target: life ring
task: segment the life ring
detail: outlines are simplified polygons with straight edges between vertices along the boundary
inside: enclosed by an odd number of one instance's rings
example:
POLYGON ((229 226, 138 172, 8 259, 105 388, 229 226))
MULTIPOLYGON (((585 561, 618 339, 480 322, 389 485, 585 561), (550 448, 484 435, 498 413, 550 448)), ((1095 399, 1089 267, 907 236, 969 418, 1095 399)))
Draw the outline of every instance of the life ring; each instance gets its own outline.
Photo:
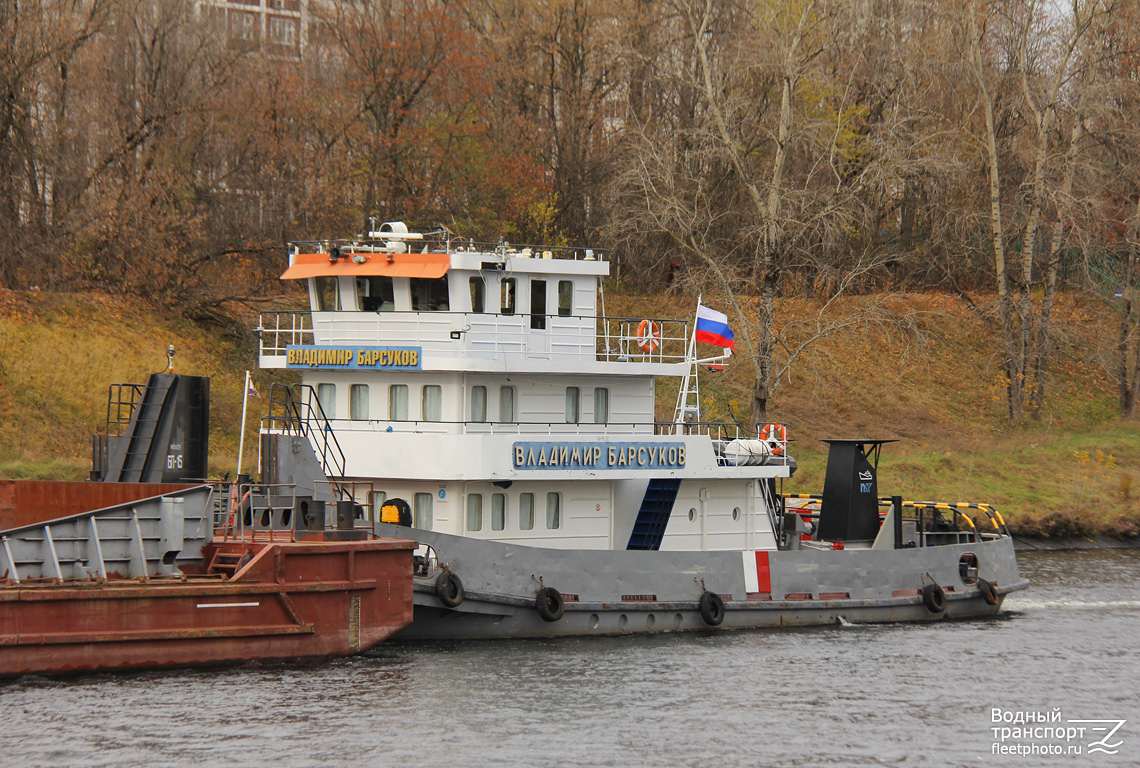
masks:
POLYGON ((699 602, 699 611, 704 622, 710 626, 717 626, 722 623, 725 615, 725 610, 722 598, 718 594, 705 590, 702 595, 699 602))
POLYGON ((923 588, 922 601, 925 607, 932 613, 942 613, 946 608, 946 601, 945 592, 941 586, 934 582, 928 584, 923 588))
POLYGON ((977 586, 984 600, 988 605, 995 606, 999 604, 999 597, 992 583, 980 577, 977 581, 977 586))
POLYGON ((783 424, 769 423, 764 426, 760 432, 760 440, 768 444, 771 455, 781 455, 787 442, 787 432, 786 428, 783 424))
POLYGON ((662 337, 662 330, 652 320, 644 319, 639 324, 637 329, 636 338, 637 343, 643 352, 649 353, 654 351, 661 345, 662 337))
POLYGON ((563 616, 564 610, 564 601, 559 591, 553 588, 547 587, 542 587, 538 592, 536 597, 535 604, 536 610, 544 621, 551 622, 557 621, 563 616))
POLYGON ((436 582, 436 593, 440 601, 448 608, 454 608, 460 605, 464 599, 464 591, 462 583, 459 577, 449 570, 443 570, 436 582))

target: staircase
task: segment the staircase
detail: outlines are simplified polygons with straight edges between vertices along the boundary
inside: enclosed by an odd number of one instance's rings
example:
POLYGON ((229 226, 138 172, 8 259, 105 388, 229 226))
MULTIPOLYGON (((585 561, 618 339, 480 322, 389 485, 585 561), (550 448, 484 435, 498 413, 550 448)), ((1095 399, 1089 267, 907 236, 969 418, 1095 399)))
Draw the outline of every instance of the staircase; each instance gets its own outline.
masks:
POLYGON ((109 478, 111 481, 126 482, 141 482, 148 468, 152 445, 174 380, 172 375, 158 375, 153 377, 143 393, 142 400, 132 417, 129 426, 129 441, 118 476, 109 478))
POLYGON ((681 483, 681 479, 650 479, 627 546, 627 550, 659 550, 681 483))

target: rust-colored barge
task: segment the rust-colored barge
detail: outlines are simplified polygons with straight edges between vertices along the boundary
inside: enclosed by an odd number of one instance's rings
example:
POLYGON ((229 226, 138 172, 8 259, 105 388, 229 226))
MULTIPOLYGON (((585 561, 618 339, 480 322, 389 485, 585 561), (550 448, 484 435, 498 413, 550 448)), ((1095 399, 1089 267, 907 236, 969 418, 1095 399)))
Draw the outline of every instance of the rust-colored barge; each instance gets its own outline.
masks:
POLYGON ((314 660, 356 653, 372 648, 412 620, 412 562, 414 542, 374 537, 366 530, 325 530, 323 505, 276 490, 276 510, 264 515, 269 525, 255 525, 248 508, 227 511, 227 499, 207 485, 0 532, 0 676, 240 663, 251 660, 314 660))

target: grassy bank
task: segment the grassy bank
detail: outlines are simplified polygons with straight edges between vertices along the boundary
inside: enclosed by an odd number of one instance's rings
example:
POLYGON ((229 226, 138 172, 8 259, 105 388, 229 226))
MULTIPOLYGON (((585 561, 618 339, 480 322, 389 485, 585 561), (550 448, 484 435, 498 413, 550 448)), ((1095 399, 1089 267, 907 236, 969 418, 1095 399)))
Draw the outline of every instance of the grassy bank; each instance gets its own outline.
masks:
MULTIPOLYGON (((1065 296, 1057 311, 1064 331, 1040 419, 1013 429, 1006 424, 993 327, 985 306, 973 308, 950 296, 922 295, 850 299, 833 308, 829 318, 847 323, 807 348, 783 380, 768 415, 787 424, 801 468, 786 490, 815 493, 821 488, 825 461, 824 437, 900 438, 884 449, 879 490, 916 499, 986 501, 996 505, 1018 531, 1028 535, 1135 535, 1140 529, 1140 424, 1116 418, 1115 394, 1103 370, 1110 361, 1111 319, 1101 306, 1065 296)), ((211 470, 216 476, 235 469, 244 371, 256 365, 255 341, 247 334, 208 331, 128 301, 90 294, 0 293, 0 429, 7 439, 0 446, 0 478, 81 479, 90 470, 90 435, 105 425, 107 386, 114 382, 145 382, 147 374, 164 369, 166 345, 175 345, 178 372, 211 376, 211 470)), ((706 419, 748 420, 752 369, 742 352, 722 372, 701 377, 706 419)), ((686 296, 630 296, 611 291, 606 300, 610 316, 690 317, 696 300, 686 296)), ((777 307, 782 339, 793 348, 817 331, 818 302, 784 299, 777 307)), ((265 409, 264 400, 253 399, 243 465, 255 466, 255 420, 265 409)), ((677 381, 660 381, 658 418, 670 419, 677 381)), ((255 372, 259 390, 264 394, 272 377, 255 372)))

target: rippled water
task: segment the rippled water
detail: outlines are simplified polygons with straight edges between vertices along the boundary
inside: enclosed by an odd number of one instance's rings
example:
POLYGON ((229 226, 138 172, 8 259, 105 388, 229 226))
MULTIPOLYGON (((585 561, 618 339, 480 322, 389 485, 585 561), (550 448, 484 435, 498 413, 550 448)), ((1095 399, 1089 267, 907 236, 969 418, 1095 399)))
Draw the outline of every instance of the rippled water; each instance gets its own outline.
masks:
POLYGON ((997 619, 924 625, 890 625, 545 641, 389 644, 366 656, 314 667, 250 666, 231 670, 94 676, 60 681, 26 678, 0 686, 0 765, 203 765, 684 766, 1140 765, 1140 552, 1024 554, 1019 561, 1033 588, 1007 600, 1005 613, 997 619), (1116 736, 1120 754, 1054 757, 993 755, 991 709, 1047 711, 1057 706, 1065 719, 1128 719, 1116 736))

